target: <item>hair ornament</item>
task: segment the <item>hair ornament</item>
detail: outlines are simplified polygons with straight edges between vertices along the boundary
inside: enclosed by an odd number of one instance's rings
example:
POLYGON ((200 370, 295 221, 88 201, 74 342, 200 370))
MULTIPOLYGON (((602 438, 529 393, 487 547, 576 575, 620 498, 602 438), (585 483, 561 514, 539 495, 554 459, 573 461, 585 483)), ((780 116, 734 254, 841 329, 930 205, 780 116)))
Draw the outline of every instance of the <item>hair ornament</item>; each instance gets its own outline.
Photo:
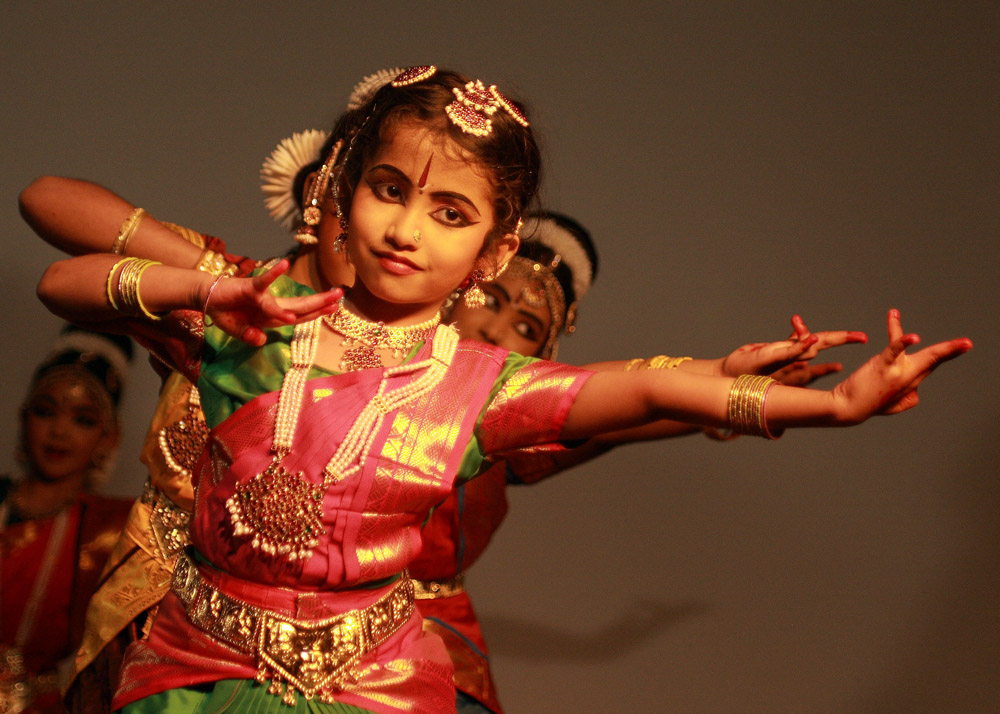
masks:
POLYGON ((526 128, 529 126, 528 120, 518 108, 511 101, 498 91, 496 85, 491 85, 488 90, 497 103, 511 115, 517 123, 526 128))
POLYGON ((464 90, 456 87, 452 89, 457 99, 446 106, 445 110, 450 120, 464 132, 477 136, 486 136, 492 132, 492 122, 490 117, 496 112, 500 105, 479 79, 466 83, 464 90))
POLYGON ((368 103, 377 92, 385 85, 393 81, 393 86, 402 86, 394 84, 405 71, 400 68, 383 69, 365 77, 355 85, 349 97, 347 107, 348 111, 356 110, 368 103))
POLYGON ((551 250, 556 255, 550 268, 554 268, 561 262, 566 264, 572 275, 572 286, 576 301, 580 300, 588 293, 593 281, 593 265, 590 258, 578 239, 569 231, 550 218, 529 218, 530 225, 528 233, 530 240, 535 241, 551 250))
POLYGON ((297 132, 281 141, 263 163, 260 172, 261 188, 265 195, 265 205, 270 215, 287 230, 292 230, 299 216, 299 207, 293 191, 295 177, 304 166, 315 160, 329 134, 315 129, 302 132, 297 132))
POLYGON ((399 73, 391 83, 393 87, 400 88, 423 81, 434 75, 438 71, 435 65, 420 65, 407 68, 399 73))

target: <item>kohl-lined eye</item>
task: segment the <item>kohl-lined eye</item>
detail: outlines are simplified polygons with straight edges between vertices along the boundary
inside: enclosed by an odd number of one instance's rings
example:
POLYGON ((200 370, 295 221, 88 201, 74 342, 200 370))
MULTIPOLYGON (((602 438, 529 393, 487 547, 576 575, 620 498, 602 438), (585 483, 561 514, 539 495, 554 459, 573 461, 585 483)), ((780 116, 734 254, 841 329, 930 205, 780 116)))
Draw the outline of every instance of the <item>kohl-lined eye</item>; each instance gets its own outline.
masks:
POLYGON ((533 341, 538 339, 536 330, 534 328, 529 322, 521 321, 514 324, 514 329, 518 334, 526 339, 533 341))
POLYGON ((431 216, 436 220, 446 226, 455 227, 465 227, 473 224, 462 212, 455 208, 450 206, 444 206, 432 212, 431 216))
POLYGON ((37 418, 50 418, 55 416, 55 409, 50 406, 42 404, 36 404, 31 407, 29 411, 31 415, 37 418))
POLYGON ((75 418, 75 422, 79 425, 88 428, 93 428, 99 426, 99 418, 95 416, 87 414, 78 414, 75 418))
POLYGON ((368 181, 369 186, 373 194, 379 199, 388 203, 404 203, 404 198, 403 193, 398 184, 386 181, 378 182, 368 181))

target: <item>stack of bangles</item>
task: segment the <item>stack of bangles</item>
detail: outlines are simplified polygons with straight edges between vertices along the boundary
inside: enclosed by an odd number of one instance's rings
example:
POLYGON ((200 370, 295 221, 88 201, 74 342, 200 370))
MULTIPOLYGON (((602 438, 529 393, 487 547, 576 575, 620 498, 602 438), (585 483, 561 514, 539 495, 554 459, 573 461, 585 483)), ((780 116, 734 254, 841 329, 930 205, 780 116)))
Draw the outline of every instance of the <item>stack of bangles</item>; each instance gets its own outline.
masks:
POLYGON ((140 292, 140 280, 145 270, 154 265, 161 265, 156 261, 131 257, 126 257, 115 263, 109 272, 106 287, 106 294, 111 307, 122 314, 134 317, 144 316, 152 320, 162 319, 148 310, 142 300, 140 292))
POLYGON ((636 358, 629 361, 625 366, 624 371, 640 370, 645 369, 665 369, 663 370, 675 369, 681 364, 692 359, 691 357, 670 357, 666 355, 659 355, 654 357, 646 359, 642 358, 636 358))
POLYGON ((759 375, 744 374, 735 379, 730 390, 728 400, 728 415, 730 426, 734 433, 758 436, 773 440, 781 436, 783 430, 775 434, 769 430, 765 417, 765 409, 767 394, 776 381, 770 377, 759 375))

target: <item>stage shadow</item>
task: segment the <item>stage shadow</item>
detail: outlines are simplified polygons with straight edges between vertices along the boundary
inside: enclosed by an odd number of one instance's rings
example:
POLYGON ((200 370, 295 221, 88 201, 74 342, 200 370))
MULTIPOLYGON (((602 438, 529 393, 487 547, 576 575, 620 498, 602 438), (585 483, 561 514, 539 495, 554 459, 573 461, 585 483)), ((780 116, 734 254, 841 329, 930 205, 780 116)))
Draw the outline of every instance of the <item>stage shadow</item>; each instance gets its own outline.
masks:
POLYGON ((649 601, 638 601, 615 620, 608 623, 592 634, 565 631, 540 623, 486 614, 479 618, 487 635, 491 653, 533 660, 557 659, 565 661, 595 661, 615 659, 636 648, 670 627, 707 612, 709 608, 703 604, 695 602, 683 602, 670 605, 649 601))

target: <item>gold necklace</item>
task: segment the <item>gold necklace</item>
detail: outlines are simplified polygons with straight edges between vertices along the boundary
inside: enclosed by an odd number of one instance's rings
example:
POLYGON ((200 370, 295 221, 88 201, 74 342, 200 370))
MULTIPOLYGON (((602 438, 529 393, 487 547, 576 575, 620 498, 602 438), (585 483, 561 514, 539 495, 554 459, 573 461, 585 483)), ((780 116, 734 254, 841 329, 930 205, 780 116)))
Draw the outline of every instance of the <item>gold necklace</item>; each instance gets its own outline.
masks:
POLYGON ((414 345, 427 339, 440 322, 441 316, 440 311, 430 319, 417 324, 400 327, 388 326, 383 322, 374 322, 366 319, 347 310, 341 297, 337 312, 322 318, 327 325, 334 331, 346 338, 342 343, 346 348, 338 367, 343 371, 350 371, 371 368, 380 368, 385 366, 375 349, 391 349, 396 359, 402 358, 414 345))
MULTIPOLYGON (((308 483, 303 473, 291 473, 283 467, 282 460, 291 451, 301 408, 307 375, 314 362, 318 347, 320 322, 326 317, 296 325, 290 348, 290 366, 284 376, 279 396, 272 449, 275 458, 264 470, 248 481, 239 483, 226 504, 235 535, 251 537, 251 547, 268 555, 284 557, 292 561, 309 559, 325 530, 322 523, 323 499, 329 487, 361 470, 384 418, 392 412, 422 397, 436 387, 448 369, 458 343, 458 334, 453 328, 441 326, 431 344, 430 359, 385 369, 374 396, 361 411, 323 471, 321 484, 308 483), (416 375, 393 390, 387 389, 391 377, 406 374, 416 375)), ((427 338, 430 327, 421 335, 427 338)))

